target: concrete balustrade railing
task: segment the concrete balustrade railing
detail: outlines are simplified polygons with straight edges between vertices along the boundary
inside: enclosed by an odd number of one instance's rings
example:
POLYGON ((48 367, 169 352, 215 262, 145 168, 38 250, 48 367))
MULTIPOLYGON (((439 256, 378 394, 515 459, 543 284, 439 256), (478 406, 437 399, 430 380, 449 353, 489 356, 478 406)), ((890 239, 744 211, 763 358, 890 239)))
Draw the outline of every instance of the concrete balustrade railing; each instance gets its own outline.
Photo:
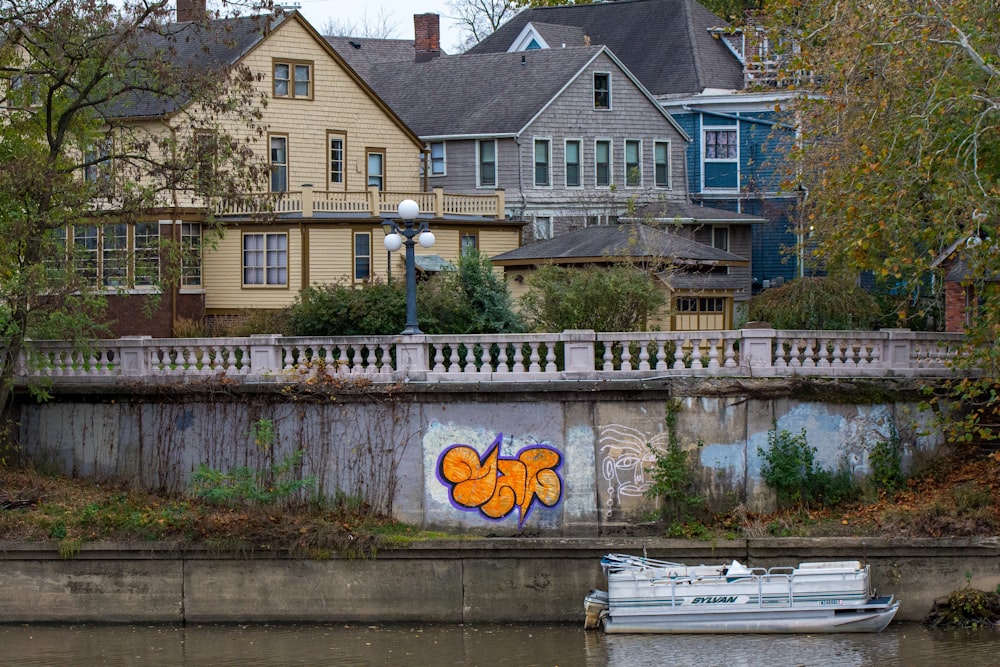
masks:
POLYGON ((365 378, 374 382, 401 382, 576 380, 670 376, 741 376, 774 377, 797 375, 861 377, 919 376, 938 377, 952 375, 950 364, 964 340, 963 335, 895 330, 867 331, 796 331, 755 328, 738 330, 682 332, 620 332, 568 331, 545 334, 442 335, 347 337, 294 337, 259 335, 242 338, 155 339, 148 337, 129 337, 74 345, 63 341, 33 341, 21 356, 17 376, 22 381, 43 377, 59 382, 102 382, 226 377, 251 382, 295 381, 320 375, 365 378))

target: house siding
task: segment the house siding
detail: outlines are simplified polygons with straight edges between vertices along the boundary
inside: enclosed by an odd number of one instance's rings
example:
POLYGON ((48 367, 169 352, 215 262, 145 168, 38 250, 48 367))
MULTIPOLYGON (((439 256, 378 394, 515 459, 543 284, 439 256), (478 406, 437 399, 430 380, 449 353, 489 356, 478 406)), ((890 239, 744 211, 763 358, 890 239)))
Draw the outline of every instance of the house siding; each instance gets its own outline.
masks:
MULTIPOLYGON (((385 190, 411 192, 420 190, 419 170, 421 149, 369 94, 298 21, 290 20, 285 22, 242 61, 251 70, 265 74, 258 86, 269 97, 263 120, 272 134, 288 135, 289 189, 296 189, 304 183, 312 184, 317 190, 327 190, 328 166, 326 131, 331 130, 345 132, 345 178, 347 191, 360 191, 367 187, 367 148, 377 148, 385 151, 385 190), (275 60, 297 60, 313 62, 313 99, 286 99, 272 97, 272 64, 275 60)), ((269 147, 263 140, 258 145, 265 155, 269 147)))

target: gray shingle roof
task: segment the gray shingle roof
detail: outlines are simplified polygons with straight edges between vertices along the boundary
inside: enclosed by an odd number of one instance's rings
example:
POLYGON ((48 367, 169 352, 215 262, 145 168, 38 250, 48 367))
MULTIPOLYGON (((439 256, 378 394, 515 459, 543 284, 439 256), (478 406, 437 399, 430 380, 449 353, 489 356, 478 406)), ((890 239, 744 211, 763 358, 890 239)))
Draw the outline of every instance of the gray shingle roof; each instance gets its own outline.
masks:
MULTIPOLYGON (((141 48, 182 74, 178 78, 182 82, 173 90, 167 90, 163 79, 149 86, 150 90, 136 90, 118 98, 104 107, 103 112, 109 118, 159 117, 173 113, 184 107, 192 99, 182 80, 198 80, 190 73, 209 74, 223 71, 237 63, 251 49, 263 39, 267 31, 272 30, 285 19, 270 15, 265 15, 196 22, 183 22, 169 25, 160 32, 150 32, 144 37, 141 48)), ((141 88, 141 82, 137 82, 137 88, 141 88)))
POLYGON ((373 39, 353 37, 331 36, 324 36, 327 41, 356 72, 363 73, 367 66, 380 63, 413 61, 415 57, 415 45, 414 40, 391 39, 373 39))
POLYGON ((723 223, 740 223, 761 224, 769 221, 766 218, 720 209, 703 206, 689 201, 656 201, 637 207, 636 216, 641 219, 672 220, 676 219, 684 221, 693 220, 702 223, 718 222, 723 223))
POLYGON ((374 64, 364 69, 362 75, 379 96, 420 136, 511 135, 518 133, 576 75, 601 52, 602 47, 578 47, 513 53, 493 53, 440 57, 425 63, 403 62, 374 64))
POLYGON ((582 228, 547 240, 526 245, 493 257, 492 262, 499 264, 526 264, 541 260, 559 260, 572 261, 623 258, 666 258, 676 262, 715 265, 745 264, 747 260, 741 257, 641 223, 582 228))
MULTIPOLYGON (((720 40, 708 33, 709 27, 723 27, 729 25, 693 0, 618 0, 617 2, 532 8, 523 11, 467 52, 476 54, 506 52, 527 23, 568 25, 582 28, 592 45, 606 45, 654 95, 694 93, 710 88, 737 90, 743 87, 742 65, 720 40)), ((544 27, 538 29, 546 40, 544 27)))

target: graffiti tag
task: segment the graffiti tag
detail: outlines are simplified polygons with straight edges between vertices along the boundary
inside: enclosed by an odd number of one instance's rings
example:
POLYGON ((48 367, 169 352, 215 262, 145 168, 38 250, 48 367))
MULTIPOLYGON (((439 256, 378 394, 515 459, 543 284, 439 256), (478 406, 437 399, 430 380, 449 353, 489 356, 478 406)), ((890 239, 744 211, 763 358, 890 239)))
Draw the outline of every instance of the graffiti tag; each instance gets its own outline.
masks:
POLYGON ((547 507, 555 506, 561 498, 562 483, 557 470, 561 463, 561 453, 547 446, 533 446, 524 448, 513 458, 500 456, 499 450, 503 435, 499 434, 483 457, 473 448, 463 444, 455 444, 441 453, 438 465, 439 479, 448 487, 452 504, 463 510, 477 510, 485 517, 497 520, 505 518, 515 510, 519 511, 518 527, 523 526, 529 512, 536 501, 547 507))

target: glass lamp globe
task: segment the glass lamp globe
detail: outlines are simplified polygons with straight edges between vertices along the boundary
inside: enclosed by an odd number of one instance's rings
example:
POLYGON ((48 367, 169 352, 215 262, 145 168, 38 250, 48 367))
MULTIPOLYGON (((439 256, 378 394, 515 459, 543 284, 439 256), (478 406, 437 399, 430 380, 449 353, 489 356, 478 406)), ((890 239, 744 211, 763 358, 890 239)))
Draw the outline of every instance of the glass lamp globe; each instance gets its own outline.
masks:
POLYGON ((435 238, 433 233, 429 231, 424 231, 419 235, 418 240, 421 247, 428 248, 434 245, 435 241, 435 238))
POLYGON ((384 245, 387 250, 391 252, 396 251, 402 246, 402 238, 400 234, 396 233, 392 233, 384 236, 384 245))
POLYGON ((400 218, 404 220, 414 220, 419 213, 419 206, 413 199, 404 199, 398 206, 398 213, 400 218))

